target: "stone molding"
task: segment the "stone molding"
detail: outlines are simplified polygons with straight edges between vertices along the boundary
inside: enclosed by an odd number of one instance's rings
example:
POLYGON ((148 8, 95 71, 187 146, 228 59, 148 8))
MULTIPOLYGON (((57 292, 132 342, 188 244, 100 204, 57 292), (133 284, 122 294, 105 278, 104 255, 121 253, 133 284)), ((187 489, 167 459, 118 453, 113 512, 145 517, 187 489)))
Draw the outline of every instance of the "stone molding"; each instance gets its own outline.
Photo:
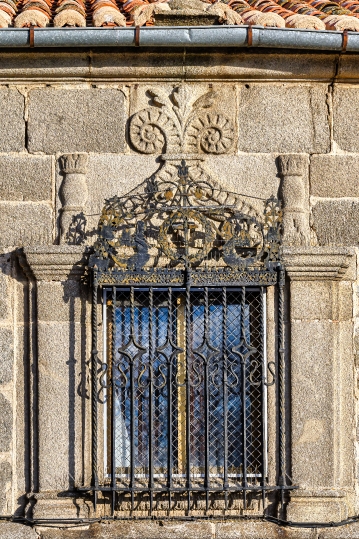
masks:
POLYGON ((308 165, 308 158, 306 155, 288 154, 279 156, 278 162, 279 166, 279 174, 282 179, 281 190, 284 210, 283 225, 283 245, 310 245, 309 203, 309 198, 306 192, 304 180, 305 170, 308 165))
POLYGON ((284 246, 282 250, 284 266, 289 277, 292 281, 299 280, 307 281, 340 280, 343 278, 350 264, 351 257, 355 255, 354 250, 350 248, 312 247, 288 247, 284 246))
POLYGON ((75 236, 71 238, 72 235, 71 230, 74 224, 74 220, 78 220, 80 216, 85 211, 85 205, 88 195, 88 191, 86 178, 88 158, 87 154, 81 153, 74 153, 70 154, 65 154, 60 157, 60 166, 64 175, 64 179, 61 186, 60 195, 63 206, 61 210, 61 230, 60 243, 77 243, 80 238, 75 236))
POLYGON ((87 261, 85 254, 85 249, 81 246, 63 245, 46 246, 28 247, 23 250, 28 265, 37 281, 55 281, 76 280, 80 280, 84 272, 87 261))

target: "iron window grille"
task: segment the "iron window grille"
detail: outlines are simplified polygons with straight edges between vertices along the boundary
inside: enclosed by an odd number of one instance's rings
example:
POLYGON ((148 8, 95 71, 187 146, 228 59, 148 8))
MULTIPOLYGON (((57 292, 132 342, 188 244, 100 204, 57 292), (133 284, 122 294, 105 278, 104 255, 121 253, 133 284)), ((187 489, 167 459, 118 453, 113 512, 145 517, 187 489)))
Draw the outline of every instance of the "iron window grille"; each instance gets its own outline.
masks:
POLYGON ((206 181, 197 181, 189 176, 187 165, 183 162, 178 168, 178 181, 150 181, 125 197, 114 197, 106 202, 99 223, 99 232, 89 264, 93 274, 92 350, 92 485, 81 490, 93 492, 95 508, 99 491, 110 498, 112 514, 122 507, 135 514, 136 507, 150 517, 160 505, 169 516, 179 506, 188 514, 196 508, 202 508, 204 514, 209 514, 214 496, 221 499, 221 515, 232 514, 233 500, 242 499, 241 510, 247 507, 248 498, 260 496, 264 510, 268 493, 280 491, 282 500, 286 489, 292 488, 287 482, 285 457, 283 296, 284 292, 284 271, 280 262, 281 212, 279 201, 274 198, 259 202, 264 206, 261 215, 241 196, 226 192, 206 181), (268 484, 266 415, 267 387, 278 382, 278 405, 279 473, 275 484, 268 484), (268 363, 266 357, 266 288, 275 285, 278 290, 278 361, 268 363), (105 473, 100 483, 98 453, 99 395, 105 395, 105 473), (103 293, 106 347, 101 361, 98 350, 98 289, 103 293))

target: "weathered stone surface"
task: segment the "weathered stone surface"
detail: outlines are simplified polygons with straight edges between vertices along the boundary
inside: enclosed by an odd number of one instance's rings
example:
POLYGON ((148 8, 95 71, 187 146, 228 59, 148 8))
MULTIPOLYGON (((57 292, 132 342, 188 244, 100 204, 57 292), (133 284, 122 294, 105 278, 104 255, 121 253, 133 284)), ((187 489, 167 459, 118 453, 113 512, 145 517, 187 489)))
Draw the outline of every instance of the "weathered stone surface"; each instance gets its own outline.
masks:
POLYGON ((249 197, 249 203, 263 210, 263 204, 255 198, 251 199, 250 197, 268 198, 273 195, 277 195, 280 182, 276 165, 277 154, 259 154, 255 155, 247 154, 245 155, 241 154, 237 156, 210 156, 206 157, 205 165, 207 169, 213 173, 215 179, 226 189, 238 193, 242 193, 249 197))
POLYGON ((357 131, 357 127, 359 120, 359 109, 352 103, 356 103, 359 97, 359 89, 355 86, 350 87, 338 85, 340 86, 335 86, 333 97, 333 132, 334 140, 342 150, 353 152, 359 151, 359 141, 357 131))
POLYGON ((105 539, 162 539, 165 537, 167 539, 210 539, 215 537, 215 525, 207 522, 186 523, 180 522, 168 522, 164 523, 152 522, 129 522, 124 521, 120 522, 104 523, 91 525, 88 529, 78 530, 48 530, 40 531, 41 539, 86 539, 90 537, 105 539))
MULTIPOLYGON (((220 522, 216 523, 216 539, 263 539, 281 537, 283 532, 276 524, 272 524, 268 522, 256 522, 235 520, 235 521, 220 522)), ((287 527, 285 530, 285 536, 297 539, 314 539, 316 536, 315 530, 292 528, 287 527)))
POLYGON ((82 468, 80 459, 82 432, 81 405, 82 401, 81 392, 81 385, 88 372, 83 372, 86 368, 85 362, 88 358, 89 351, 86 347, 86 337, 84 329, 80 323, 52 322, 44 322, 40 321, 38 327, 39 412, 39 457, 41 462, 39 480, 41 490, 66 490, 75 484, 81 481, 82 468))
POLYGON ((51 157, 41 156, 19 156, 15 157, 7 155, 5 156, 0 156, 0 200, 17 201, 51 201, 52 197, 52 161, 51 157))
POLYGON ((309 498, 295 498, 288 504, 287 513, 287 518, 293 522, 305 522, 309 523, 314 522, 339 522, 346 519, 348 516, 347 507, 344 499, 338 498, 322 498, 314 496, 309 498))
MULTIPOLYGON (((0 462, 0 483, 1 487, 0 492, 0 514, 10 514, 11 510, 9 495, 11 493, 12 477, 12 470, 11 466, 9 462, 0 462)), ((2 537, 1 534, 1 524, 0 527, 0 537, 2 537)))
POLYGON ((320 282, 316 281, 310 281, 300 286, 296 286, 295 302, 291 304, 291 318, 299 320, 313 320, 320 319, 343 320, 351 319, 353 314, 352 311, 352 286, 350 282, 342 282, 338 285, 329 281, 320 282))
POLYGON ((4 395, 0 393, 0 408, 1 412, 0 417, 0 443, 1 451, 4 452, 9 451, 11 447, 12 435, 12 429, 13 415, 11 403, 9 401, 4 395))
POLYGON ((90 89, 85 87, 81 89, 67 89, 45 88, 32 90, 29 95, 29 120, 28 127, 30 151, 42 151, 46 153, 65 152, 122 152, 124 147, 124 97, 121 91, 114 89, 90 89))
POLYGON ((315 205, 312 211, 313 221, 313 227, 317 236, 319 245, 331 245, 340 246, 342 245, 355 246, 359 244, 359 201, 355 200, 320 200, 315 205))
POLYGON ((48 243, 52 243, 52 209, 48 204, 42 203, 35 203, 25 202, 8 204, 2 201, 0 204, 0 244, 11 246, 34 245, 48 243))
POLYGON ((0 384, 4 384, 12 380, 13 376, 14 364, 14 347, 13 340, 14 342, 12 327, 0 327, 0 348, 1 352, 0 371, 0 384))
MULTIPOLYGON (((292 475, 294 483, 304 488, 334 487, 335 473, 334 464, 335 460, 334 411, 333 385, 334 371, 333 359, 335 352, 335 344, 336 324, 328 320, 293 321, 291 325, 292 403, 292 475)), ((291 302, 296 302, 296 291, 303 283, 294 283, 295 288, 291 287, 291 302)))
POLYGON ((310 193, 312 196, 333 198, 346 197, 359 197, 359 156, 349 155, 317 155, 311 157, 310 166, 310 193))
POLYGON ((6 522, 0 522, 0 535, 1 539, 37 539, 40 537, 35 530, 29 526, 27 526, 22 524, 6 522))
POLYGON ((341 526, 337 528, 318 528, 318 539, 359 539, 359 523, 355 522, 345 526, 341 526))
MULTIPOLYGON (((96 232, 99 218, 106 199, 116 195, 120 196, 126 194, 158 170, 159 166, 155 156, 127 155, 89 155, 87 178, 88 192, 89 193, 86 205, 86 215, 87 223, 86 230, 90 236, 88 239, 91 240, 96 232)), ((59 176, 58 183, 62 180, 59 176)))
POLYGON ((10 278, 11 268, 11 263, 9 255, 0 256, 0 320, 2 321, 9 320, 11 313, 11 302, 10 298, 11 282, 10 278))
POLYGON ((240 90, 238 119, 239 129, 239 150, 248 152, 313 153, 326 153, 329 149, 329 128, 327 120, 326 93, 326 86, 307 87, 309 86, 247 84, 240 90))
POLYGON ((91 310, 90 303, 86 302, 86 292, 79 281, 70 280, 62 282, 50 282, 42 281, 38 282, 38 320, 45 321, 59 321, 63 322, 67 321, 76 322, 85 321, 86 317, 88 318, 91 310))
POLYGON ((25 146, 25 132, 24 109, 24 97, 17 90, 1 88, 0 93, 0 152, 17 151, 23 150, 25 146))

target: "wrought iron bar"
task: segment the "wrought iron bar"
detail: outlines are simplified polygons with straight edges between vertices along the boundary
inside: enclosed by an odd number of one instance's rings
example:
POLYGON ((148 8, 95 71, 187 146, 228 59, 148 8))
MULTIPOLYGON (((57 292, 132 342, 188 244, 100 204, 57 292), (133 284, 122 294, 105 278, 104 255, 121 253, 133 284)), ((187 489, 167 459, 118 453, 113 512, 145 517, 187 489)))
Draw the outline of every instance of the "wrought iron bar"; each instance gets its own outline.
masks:
POLYGON ((154 486, 153 469, 153 367, 154 353, 153 330, 153 290, 152 287, 149 291, 149 435, 148 439, 149 443, 149 472, 150 506, 150 516, 152 515, 153 507, 153 490, 154 486))
MULTIPOLYGON (((173 485, 172 471, 173 469, 173 430, 172 426, 173 410, 173 398, 172 389, 173 379, 172 381, 173 373, 173 351, 168 358, 168 378, 167 382, 168 394, 168 410, 167 425, 168 435, 167 458, 167 484, 168 492, 169 512, 171 509, 171 493, 173 485)), ((168 318, 167 337, 166 341, 172 344, 173 336, 172 337, 173 325, 173 313, 172 315, 173 307, 172 288, 168 287, 168 318)))
POLYGON ((113 287, 112 292, 112 340, 111 344, 112 350, 111 356, 112 362, 110 366, 111 371, 111 485, 113 489, 112 491, 111 506, 111 515, 114 515, 115 508, 116 494, 115 488, 116 486, 116 378, 115 373, 116 351, 116 287, 113 287))
POLYGON ((190 398, 191 386, 190 382, 191 380, 190 373, 191 375, 191 337, 190 333, 191 329, 191 274, 189 269, 187 267, 186 276, 186 289, 185 312, 185 336, 186 348, 185 352, 186 372, 185 384, 186 390, 186 467, 186 485, 188 490, 187 499, 187 511, 190 512, 191 506, 191 426, 191 402, 190 398))
MULTIPOLYGON (((244 487, 247 487, 247 426, 246 393, 246 355, 245 350, 247 346, 246 337, 245 317, 246 303, 245 304, 246 296, 246 288, 242 286, 241 293, 241 341, 243 348, 241 355, 241 376, 242 416, 242 436, 243 458, 243 472, 242 483, 244 487)), ((246 490, 244 490, 244 508, 247 508, 246 490)))
POLYGON ((224 466, 223 487, 225 495, 225 510, 228 506, 228 490, 229 486, 228 481, 228 370, 227 331, 227 291, 226 287, 223 287, 222 292, 222 308, 223 312, 222 319, 222 340, 223 362, 223 419, 224 423, 223 427, 224 433, 224 466))
MULTIPOLYGON (((204 399, 205 407, 204 411, 205 435, 205 475, 204 484, 206 491, 206 509, 208 512, 209 502, 209 494, 208 490, 210 486, 209 477, 209 386, 209 371, 209 365, 210 355, 204 360, 204 399)), ((208 345, 209 341, 208 336, 209 314, 209 310, 208 287, 205 287, 204 290, 205 299, 204 314, 204 343, 208 345)))
MULTIPOLYGON (((262 447, 261 456, 261 483, 264 488, 266 481, 266 401, 265 403, 266 395, 266 387, 265 383, 266 377, 266 368, 265 359, 266 355, 264 335, 266 330, 265 325, 264 298, 265 291, 263 287, 261 287, 260 292, 260 334, 261 344, 260 348, 261 360, 261 392, 262 410, 261 433, 262 437, 261 442, 262 447)), ((262 493, 262 497, 263 511, 265 508, 265 491, 263 488, 262 493)))
MULTIPOLYGON (((278 355, 279 353, 278 364, 279 390, 279 486, 286 486, 286 457, 285 420, 285 364, 284 331, 284 296, 285 274, 284 270, 281 266, 278 271, 278 355)), ((281 502, 283 507, 284 501, 284 491, 282 488, 281 493, 281 502)))
MULTIPOLYGON (((130 426, 130 477, 131 499, 131 512, 134 508, 134 499, 135 477, 135 401, 134 403, 135 397, 134 370, 134 361, 133 358, 130 362, 130 419, 131 417, 130 426)), ((134 343, 135 340, 134 317, 135 302, 134 293, 134 287, 130 287, 130 337, 134 343)))
POLYGON ((92 385, 92 486, 95 487, 93 497, 94 511, 96 511, 97 505, 98 472, 98 458, 97 454, 98 444, 98 421, 97 398, 98 385, 97 378, 97 363, 98 359, 97 340, 97 306, 98 284, 98 276, 97 271, 94 271, 93 276, 92 301, 92 363, 91 367, 92 385))

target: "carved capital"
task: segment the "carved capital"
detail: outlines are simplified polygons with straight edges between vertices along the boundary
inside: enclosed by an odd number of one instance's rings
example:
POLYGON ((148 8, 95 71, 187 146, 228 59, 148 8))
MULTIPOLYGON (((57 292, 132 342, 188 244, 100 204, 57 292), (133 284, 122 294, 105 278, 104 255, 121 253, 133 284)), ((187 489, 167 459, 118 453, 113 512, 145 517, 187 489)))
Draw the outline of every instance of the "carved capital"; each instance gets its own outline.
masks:
POLYGON ((303 155, 293 154, 285 154, 279 156, 278 160, 279 166, 279 173, 281 177, 290 176, 302 176, 304 175, 308 160, 307 156, 303 155))
POLYGON ((87 262, 84 248, 80 246, 64 245, 59 246, 54 245, 50 246, 42 246, 25 248, 23 252, 26 258, 27 263, 37 281, 64 281, 69 279, 74 280, 79 280, 83 274, 85 266, 87 262))
POLYGON ((330 280, 334 281, 341 280, 345 274, 350 264, 351 257, 355 255, 354 249, 346 248, 310 247, 283 247, 283 252, 282 257, 287 274, 291 280, 316 281, 330 280))
POLYGON ((88 155, 83 153, 74 153, 70 154, 65 154, 60 157, 60 164, 62 171, 66 174, 86 174, 87 172, 88 155))
POLYGON ((60 165, 64 174, 64 179, 61 186, 60 193, 60 197, 63 205, 61 211, 61 230, 60 243, 70 243, 74 244, 78 243, 82 243, 83 239, 85 221, 86 221, 83 213, 88 194, 86 175, 88 158, 87 154, 79 153, 65 154, 60 157, 60 165))

